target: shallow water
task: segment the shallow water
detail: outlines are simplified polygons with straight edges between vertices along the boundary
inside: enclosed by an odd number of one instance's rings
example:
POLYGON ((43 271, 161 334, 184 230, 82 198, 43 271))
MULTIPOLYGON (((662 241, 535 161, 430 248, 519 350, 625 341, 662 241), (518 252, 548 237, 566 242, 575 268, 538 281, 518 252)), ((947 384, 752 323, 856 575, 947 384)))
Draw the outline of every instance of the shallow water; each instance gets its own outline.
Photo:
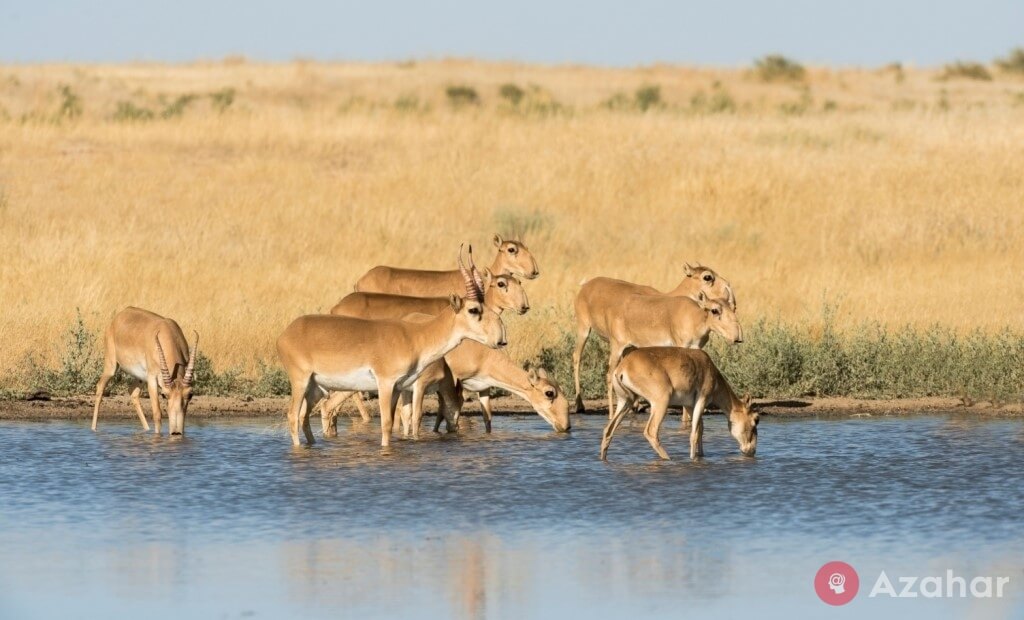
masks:
POLYGON ((662 439, 675 461, 659 462, 641 435, 642 419, 622 424, 604 464, 596 458, 603 419, 576 416, 572 434, 558 436, 534 417, 497 417, 493 434, 485 436, 478 422, 458 434, 397 441, 383 454, 375 425, 341 419, 338 438, 294 450, 281 423, 274 420, 190 421, 185 439, 154 438, 128 422, 103 422, 96 434, 84 422, 0 423, 0 618, 97 617, 195 618, 372 617, 481 618, 588 617, 679 617, 696 613, 769 617, 906 617, 1024 617, 1024 482, 1024 424, 1017 420, 974 420, 952 416, 833 420, 761 420, 757 458, 741 457, 720 416, 707 419, 706 458, 695 464, 686 459, 687 439, 668 421, 662 439), (891 599, 867 597, 877 575, 943 575, 949 569, 962 576, 1007 575, 1012 579, 1002 599, 891 599), (846 607, 828 608, 813 592, 816 569, 829 560, 844 560, 859 570, 862 592, 846 607))

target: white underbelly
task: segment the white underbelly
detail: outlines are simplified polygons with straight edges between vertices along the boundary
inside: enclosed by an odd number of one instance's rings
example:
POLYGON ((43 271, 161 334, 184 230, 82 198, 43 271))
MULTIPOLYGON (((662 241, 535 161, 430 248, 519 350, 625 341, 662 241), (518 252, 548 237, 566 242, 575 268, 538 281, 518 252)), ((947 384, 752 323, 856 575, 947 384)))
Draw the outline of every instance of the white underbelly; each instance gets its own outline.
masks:
POLYGON ((148 377, 147 368, 144 362, 138 362, 125 365, 120 365, 121 370, 132 377, 141 381, 147 381, 148 377))
POLYGON ((462 386, 463 388, 472 392, 480 392, 493 387, 493 384, 486 380, 486 378, 480 377, 474 377, 472 378, 462 380, 462 386))
POLYGON ((378 387, 375 375, 370 368, 362 368, 345 373, 337 374, 316 373, 313 378, 317 385, 325 390, 336 391, 376 391, 378 387))

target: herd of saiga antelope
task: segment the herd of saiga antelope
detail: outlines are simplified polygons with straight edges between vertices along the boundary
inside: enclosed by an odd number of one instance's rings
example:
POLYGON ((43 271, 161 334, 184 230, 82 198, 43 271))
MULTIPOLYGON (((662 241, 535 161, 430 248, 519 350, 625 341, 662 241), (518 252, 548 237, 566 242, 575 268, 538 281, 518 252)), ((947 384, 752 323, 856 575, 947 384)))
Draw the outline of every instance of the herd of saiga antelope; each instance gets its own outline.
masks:
MULTIPOLYGON (((377 266, 358 279, 354 292, 344 298, 326 315, 305 315, 294 320, 277 340, 277 349, 292 386, 287 423, 293 443, 298 446, 300 430, 311 445, 314 441, 308 416, 319 403, 325 436, 335 436, 339 404, 352 395, 365 421, 370 419, 358 392, 378 392, 383 446, 389 446, 397 406, 402 400, 401 419, 404 436, 418 437, 424 394, 436 391, 440 403, 434 431, 444 417, 449 431, 456 429, 465 391, 478 393, 487 432, 491 430, 490 388, 501 388, 524 398, 558 432, 570 431, 569 405, 557 383, 542 369, 524 370, 499 350, 507 344, 501 311, 528 312, 529 304, 519 278, 534 279, 540 275, 537 262, 523 242, 494 236, 497 255, 489 268, 478 271, 469 249, 469 267, 465 266, 461 247, 456 271, 429 271, 377 266)), ((602 460, 617 426, 642 398, 652 407, 643 435, 661 458, 669 459, 659 440, 659 430, 669 407, 682 407, 690 425, 690 457, 702 456, 703 410, 709 401, 725 412, 729 429, 744 455, 755 454, 758 414, 751 410, 750 398, 738 398, 702 347, 714 331, 731 342, 743 341, 731 285, 708 267, 686 265, 684 278, 676 288, 665 294, 651 287, 603 277, 586 280, 576 298, 577 340, 573 358, 577 412, 584 410, 579 377, 582 352, 592 330, 610 342, 608 383, 609 421, 604 430, 600 451, 602 460)), ((198 338, 191 350, 176 321, 131 306, 116 314, 106 333, 104 370, 97 386, 92 427, 95 431, 104 389, 119 367, 135 380, 130 396, 144 429, 150 430, 139 399, 143 384, 147 384, 156 433, 160 433, 161 413, 158 395, 166 397, 170 434, 183 434, 185 413, 191 398, 198 338)))

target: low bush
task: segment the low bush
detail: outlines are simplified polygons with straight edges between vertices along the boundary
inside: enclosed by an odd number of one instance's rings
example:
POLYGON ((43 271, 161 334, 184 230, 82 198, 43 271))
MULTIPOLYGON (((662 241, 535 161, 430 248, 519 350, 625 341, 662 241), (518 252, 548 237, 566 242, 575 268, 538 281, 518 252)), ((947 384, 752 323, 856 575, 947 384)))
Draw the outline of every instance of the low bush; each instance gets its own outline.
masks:
POLYGON ((789 81, 800 81, 804 79, 806 72, 803 66, 797 62, 777 54, 771 54, 754 61, 754 72, 757 77, 766 82, 789 81))
POLYGON ((991 81, 992 77, 989 71, 983 65, 973 62, 964 62, 959 61, 945 65, 943 72, 940 76, 940 80, 959 79, 968 79, 986 81, 991 81))
POLYGON ((150 120, 154 118, 154 113, 150 110, 146 108, 140 107, 129 101, 122 101, 118 103, 113 116, 114 120, 120 122, 134 122, 150 120))
POLYGON ((1011 73, 1024 74, 1024 47, 1019 47, 1014 49, 1005 57, 996 59, 995 64, 1003 71, 1011 73))
POLYGON ((449 102, 454 107, 463 107, 469 105, 478 105, 480 102, 480 98, 476 90, 472 87, 460 85, 456 85, 447 87, 445 92, 449 102))

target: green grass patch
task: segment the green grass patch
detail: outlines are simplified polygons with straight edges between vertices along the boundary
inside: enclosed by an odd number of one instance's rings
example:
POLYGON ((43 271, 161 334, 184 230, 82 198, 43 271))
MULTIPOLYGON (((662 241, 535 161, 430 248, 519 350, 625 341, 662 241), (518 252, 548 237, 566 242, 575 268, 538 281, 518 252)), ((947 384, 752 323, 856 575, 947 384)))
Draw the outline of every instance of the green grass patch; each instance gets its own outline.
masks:
MULTIPOLYGON (((713 335, 707 350, 735 388, 765 399, 806 396, 842 396, 879 399, 932 396, 965 397, 1015 403, 1024 399, 1024 333, 1006 330, 995 333, 973 332, 962 335, 942 326, 888 330, 879 324, 868 323, 840 332, 827 314, 822 327, 816 328, 763 319, 746 326, 744 343, 732 346, 713 335)), ((592 334, 581 365, 581 381, 585 398, 602 398, 605 394, 605 375, 608 356, 607 342, 592 334)), ((542 351, 540 358, 572 397, 572 374, 571 357, 576 337, 565 332, 559 340, 542 351)))

